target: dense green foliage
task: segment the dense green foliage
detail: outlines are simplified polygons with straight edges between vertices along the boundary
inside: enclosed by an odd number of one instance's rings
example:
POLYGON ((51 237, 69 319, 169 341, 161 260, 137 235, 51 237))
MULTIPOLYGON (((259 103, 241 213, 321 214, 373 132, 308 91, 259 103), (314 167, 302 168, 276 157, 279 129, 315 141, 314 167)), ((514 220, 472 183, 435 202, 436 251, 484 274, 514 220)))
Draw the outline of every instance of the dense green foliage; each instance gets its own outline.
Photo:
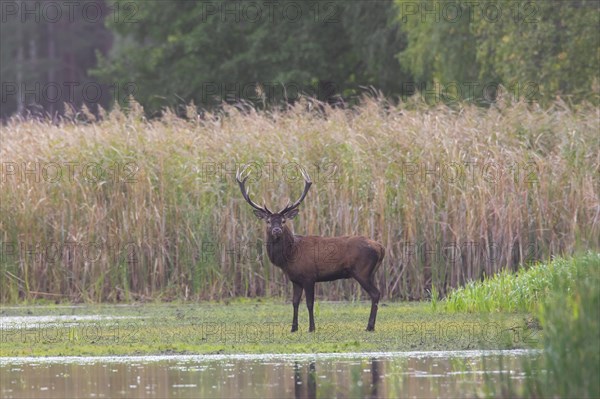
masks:
POLYGON ((406 78, 395 56, 406 44, 394 20, 393 2, 331 1, 323 2, 286 0, 274 3, 273 7, 265 8, 266 3, 229 2, 220 0, 211 2, 152 2, 138 1, 140 24, 118 24, 113 27, 125 40, 110 59, 102 59, 98 75, 107 79, 119 78, 137 84, 135 96, 149 112, 191 101, 206 106, 216 105, 223 101, 233 103, 249 99, 256 107, 266 101, 297 100, 301 93, 332 103, 338 101, 340 95, 347 99, 358 93, 359 85, 372 85, 388 94, 400 92, 400 82, 406 78))
POLYGON ((213 106, 223 101, 232 103, 247 100, 259 105, 284 99, 294 101, 301 92, 332 103, 351 99, 362 87, 371 86, 389 96, 405 97, 419 91, 432 103, 465 101, 486 104, 496 101, 500 84, 506 90, 505 97, 547 103, 558 95, 568 97, 569 101, 598 100, 600 57, 600 37, 597 31, 600 14, 599 3, 594 0, 533 2, 523 3, 504 0, 483 3, 403 0, 370 2, 360 1, 297 1, 285 0, 272 9, 250 8, 243 2, 171 2, 139 2, 139 24, 119 24, 114 27, 124 44, 109 59, 103 59, 96 74, 107 79, 117 78, 136 83, 136 98, 151 112, 193 100, 197 104, 213 106))
POLYGON ((118 91, 109 81, 100 82, 88 75, 88 71, 97 65, 96 51, 100 54, 106 54, 111 47, 113 40, 113 33, 106 27, 104 20, 112 18, 108 0, 83 0, 71 2, 51 1, 0 1, 0 56, 1 100, 0 119, 14 114, 27 115, 63 114, 65 110, 64 102, 79 107, 84 103, 95 110, 97 105, 107 108, 118 91))
POLYGON ((64 112, 63 102, 73 103, 78 108, 84 103, 97 114, 97 104, 105 108, 115 100, 123 104, 132 93, 151 116, 170 106, 182 114, 189 101, 209 109, 224 102, 241 105, 249 101, 257 108, 295 101, 303 94, 333 104, 353 104, 363 92, 380 92, 396 100, 420 92, 430 103, 466 101, 487 105, 497 100, 499 84, 505 89, 505 98, 551 103, 559 95, 568 102, 598 101, 600 64, 599 3, 593 0, 523 2, 497 0, 480 3, 463 0, 453 2, 400 0, 366 1, 340 1, 284 0, 276 2, 200 1, 86 0, 77 3, 15 1, 2 3, 2 44, 0 51, 2 78, 2 116, 64 112))
POLYGON ((397 0, 401 29, 407 36, 408 47, 399 54, 400 63, 407 68, 417 82, 426 82, 429 90, 437 83, 441 88, 435 92, 447 95, 429 99, 440 101, 470 100, 481 104, 495 101, 497 87, 500 83, 507 90, 506 97, 546 102, 560 95, 575 101, 586 99, 597 102, 599 91, 600 50, 599 17, 600 3, 594 0, 521 2, 506 0, 478 3, 464 0, 449 2, 436 1, 416 2, 409 0, 397 0))

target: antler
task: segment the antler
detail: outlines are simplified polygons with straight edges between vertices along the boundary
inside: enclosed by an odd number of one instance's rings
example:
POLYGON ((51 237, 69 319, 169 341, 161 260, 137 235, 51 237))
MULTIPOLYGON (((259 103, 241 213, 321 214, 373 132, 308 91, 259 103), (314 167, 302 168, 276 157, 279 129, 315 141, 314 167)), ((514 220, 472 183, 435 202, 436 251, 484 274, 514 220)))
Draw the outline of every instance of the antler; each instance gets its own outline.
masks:
POLYGON ((245 183, 249 176, 249 173, 245 178, 241 179, 250 165, 246 165, 240 173, 239 167, 236 174, 236 179, 240 187, 240 189, 244 198, 252 207, 256 209, 267 213, 272 215, 272 213, 264 204, 262 208, 256 204, 251 200, 245 187, 245 183))
POLYGON ((286 206, 279 212, 278 213, 283 215, 285 213, 299 206, 302 202, 306 196, 312 184, 310 177, 306 171, 301 167, 299 167, 300 170, 305 182, 304 190, 300 198, 290 206, 290 202, 288 199, 288 202, 286 206))

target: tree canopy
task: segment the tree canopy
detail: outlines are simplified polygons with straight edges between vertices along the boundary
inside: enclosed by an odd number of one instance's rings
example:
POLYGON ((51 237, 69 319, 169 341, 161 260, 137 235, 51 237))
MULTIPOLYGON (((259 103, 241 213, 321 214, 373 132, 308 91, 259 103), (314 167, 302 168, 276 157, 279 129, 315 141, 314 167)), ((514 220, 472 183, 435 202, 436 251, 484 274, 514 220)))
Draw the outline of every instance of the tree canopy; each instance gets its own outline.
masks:
POLYGON ((210 2, 146 2, 140 5, 140 18, 144 23, 113 26, 123 42, 110 58, 102 58, 96 75, 107 78, 116 76, 136 83, 136 98, 152 110, 192 100, 197 104, 209 106, 225 101, 247 100, 259 105, 263 99, 294 101, 302 93, 331 102, 341 97, 348 99, 360 92, 360 86, 371 85, 390 95, 398 92, 406 75, 395 56, 407 44, 395 19, 393 2, 289 1, 258 3, 220 1, 210 2))
POLYGON ((420 82, 437 83, 442 87, 439 92, 446 93, 448 98, 488 103, 495 100, 495 93, 498 85, 504 85, 510 98, 523 98, 529 101, 547 101, 559 96, 567 97, 571 101, 591 100, 597 102, 599 93, 600 25, 599 2, 591 0, 528 2, 517 2, 510 0, 497 0, 481 3, 463 0, 450 2, 431 1, 419 3, 409 0, 397 0, 401 30, 407 35, 408 46, 399 54, 400 63, 420 82))
POLYGON ((263 1, 188 0, 168 1, 116 0, 84 0, 76 3, 14 1, 2 3, 2 45, 0 51, 2 79, 2 116, 20 113, 32 105, 49 113, 62 112, 62 101, 80 104, 109 106, 113 100, 124 102, 132 94, 152 116, 166 107, 194 104, 210 108, 223 103, 251 103, 258 108, 294 101, 303 94, 334 104, 352 104, 363 92, 380 93, 392 99, 404 99, 419 91, 428 103, 466 101, 486 106, 497 100, 498 87, 503 86, 509 98, 547 103, 559 96, 570 102, 599 101, 600 39, 600 2, 589 0, 519 2, 510 0, 470 1, 416 1, 412 0, 350 1, 267 0, 263 1), (58 19, 53 8, 68 6, 58 19))

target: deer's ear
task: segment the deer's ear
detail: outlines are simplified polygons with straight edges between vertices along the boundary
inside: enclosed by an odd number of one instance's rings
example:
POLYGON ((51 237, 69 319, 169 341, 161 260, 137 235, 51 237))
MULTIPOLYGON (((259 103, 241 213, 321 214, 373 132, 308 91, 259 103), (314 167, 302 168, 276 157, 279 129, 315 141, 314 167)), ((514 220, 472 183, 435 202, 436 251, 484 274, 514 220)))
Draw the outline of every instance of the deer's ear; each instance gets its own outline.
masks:
POLYGON ((284 217, 288 219, 292 219, 298 214, 299 210, 296 208, 285 213, 284 217))
POLYGON ((254 214, 260 219, 264 219, 266 220, 269 215, 268 214, 268 213, 262 210, 254 210, 254 214))

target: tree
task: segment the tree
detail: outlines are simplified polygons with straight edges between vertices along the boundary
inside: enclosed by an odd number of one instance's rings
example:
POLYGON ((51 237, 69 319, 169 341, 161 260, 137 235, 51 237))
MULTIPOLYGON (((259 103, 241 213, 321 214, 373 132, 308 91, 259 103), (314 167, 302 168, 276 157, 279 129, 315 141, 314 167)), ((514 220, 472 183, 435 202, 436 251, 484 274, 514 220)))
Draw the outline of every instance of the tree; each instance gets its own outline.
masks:
POLYGON ((432 1, 416 3, 408 0, 397 0, 402 30, 408 35, 408 46, 398 54, 401 64, 413 74, 417 81, 430 88, 436 83, 441 86, 437 91, 444 101, 443 94, 449 94, 446 99, 472 100, 487 104, 495 100, 495 94, 500 84, 508 89, 510 97, 543 102, 551 101, 558 95, 569 97, 572 101, 598 100, 599 42, 599 3, 591 0, 532 2, 515 2, 508 0, 499 0, 482 3, 467 1, 446 2, 432 1))
POLYGON ((103 19, 111 13, 104 0, 86 0, 79 2, 9 2, 2 4, 3 18, 1 26, 0 67, 2 91, 2 109, 0 117, 7 117, 15 113, 20 114, 30 113, 44 115, 64 112, 63 104, 66 102, 78 107, 85 103, 90 108, 98 104, 106 107, 110 102, 112 95, 109 88, 91 80, 86 71, 96 64, 95 50, 106 54, 112 43, 112 36, 105 26, 103 19))
POLYGON ((137 2, 139 23, 110 25, 118 35, 116 51, 102 60, 95 74, 105 79, 117 77, 123 82, 134 82, 137 90, 134 96, 152 113, 164 107, 193 101, 203 106, 214 106, 226 102, 252 101, 258 107, 266 102, 293 101, 304 93, 332 103, 340 94, 347 99, 359 93, 361 86, 373 85, 387 94, 395 93, 405 75, 394 56, 406 43, 396 21, 393 2, 287 1, 258 3, 222 1, 200 2, 179 1, 175 2, 137 2))

